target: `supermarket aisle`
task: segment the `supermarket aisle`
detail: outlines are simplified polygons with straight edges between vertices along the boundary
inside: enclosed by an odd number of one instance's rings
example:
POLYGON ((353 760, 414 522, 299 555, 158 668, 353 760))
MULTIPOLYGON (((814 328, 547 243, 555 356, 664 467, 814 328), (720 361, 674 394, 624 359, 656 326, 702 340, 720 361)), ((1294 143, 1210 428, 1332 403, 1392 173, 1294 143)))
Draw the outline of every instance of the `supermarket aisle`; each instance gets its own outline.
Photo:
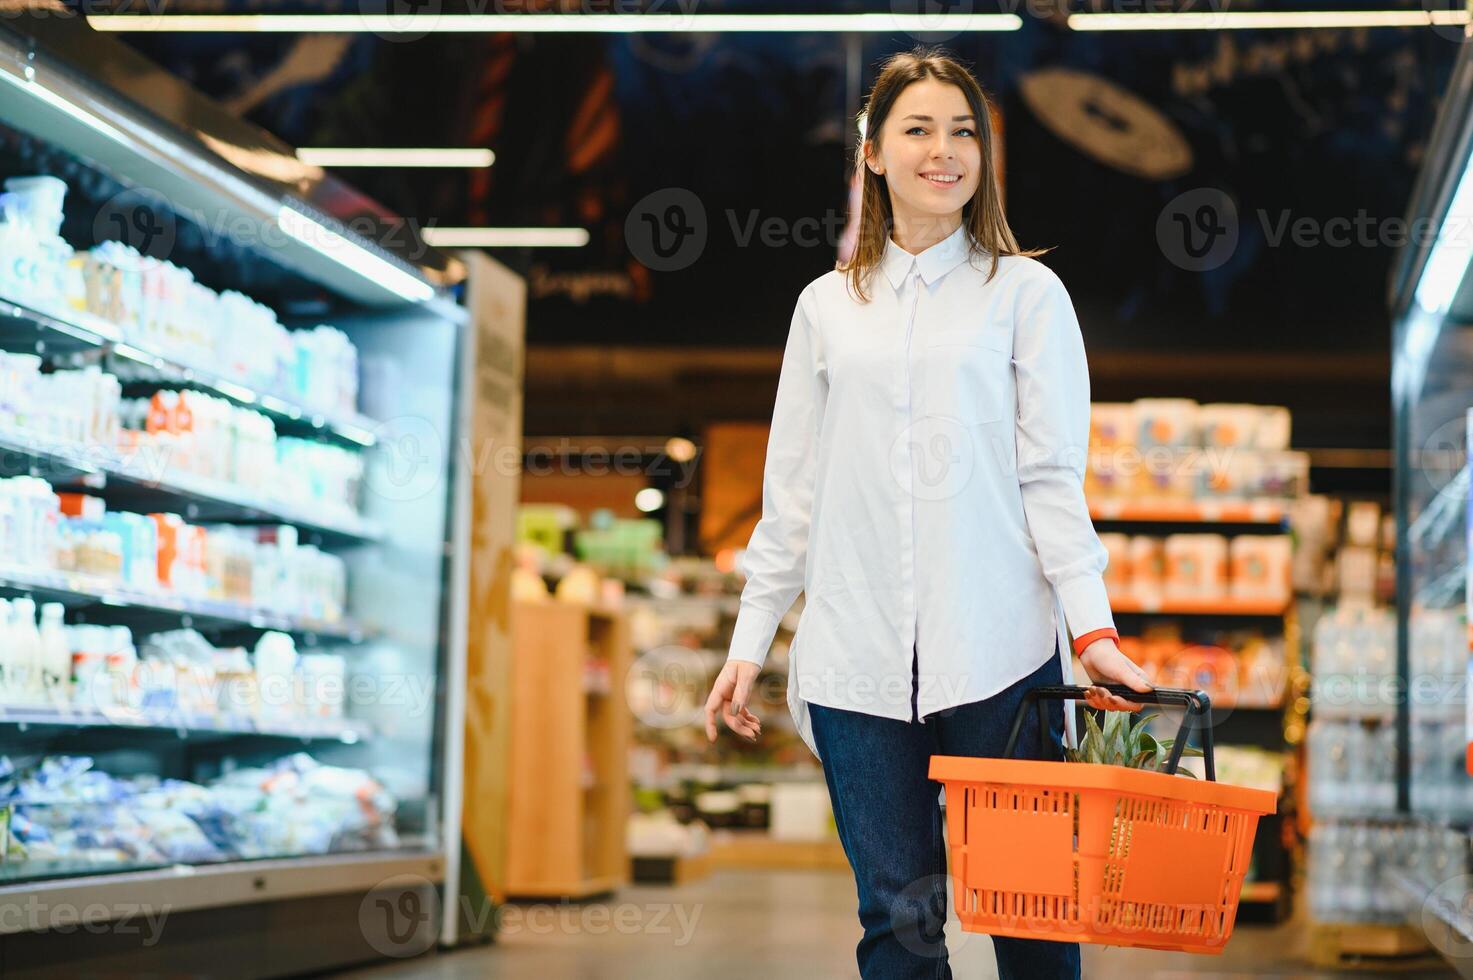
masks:
MULTIPOLYGON (((697 975, 708 980, 802 980, 854 976, 853 884, 847 875, 829 871, 723 872, 682 887, 627 887, 605 905, 607 913, 586 906, 546 907, 539 919, 526 914, 523 927, 491 946, 335 975, 356 980, 466 980, 491 976, 513 980, 548 980, 577 977, 581 980, 686 980, 697 975)), ((1222 958, 1086 947, 1085 977, 1177 978, 1185 975, 1323 977, 1344 975, 1308 969, 1292 957, 1299 937, 1294 928, 1241 927, 1222 958)), ((954 975, 969 980, 996 976, 988 938, 961 932, 954 918, 948 928, 954 975)), ((1448 976, 1442 973, 1398 973, 1399 977, 1448 976)))

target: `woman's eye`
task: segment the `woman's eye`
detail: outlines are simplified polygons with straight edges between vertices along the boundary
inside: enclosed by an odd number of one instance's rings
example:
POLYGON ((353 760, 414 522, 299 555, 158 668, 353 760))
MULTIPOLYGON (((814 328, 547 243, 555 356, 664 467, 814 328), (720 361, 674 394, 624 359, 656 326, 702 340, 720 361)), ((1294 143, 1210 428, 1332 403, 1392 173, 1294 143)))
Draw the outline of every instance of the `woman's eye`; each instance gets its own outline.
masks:
POLYGON ((924 128, 919 126, 915 126, 907 130, 907 134, 924 133, 924 128))
POLYGON ((955 135, 956 135, 966 138, 970 138, 975 135, 974 131, 967 127, 962 127, 957 130, 955 135))

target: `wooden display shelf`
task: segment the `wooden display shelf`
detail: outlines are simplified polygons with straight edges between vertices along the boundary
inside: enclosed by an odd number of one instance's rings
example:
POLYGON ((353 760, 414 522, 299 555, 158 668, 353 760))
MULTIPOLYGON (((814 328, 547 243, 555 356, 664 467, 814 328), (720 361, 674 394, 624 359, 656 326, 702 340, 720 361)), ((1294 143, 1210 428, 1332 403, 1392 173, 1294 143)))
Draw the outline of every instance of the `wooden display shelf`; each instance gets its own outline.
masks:
POLYGON ((678 856, 636 855, 631 858, 631 878, 638 883, 680 885, 700 880, 708 876, 712 869, 712 855, 709 850, 701 854, 678 856))
POLYGON ((1144 602, 1135 597, 1119 596, 1110 598, 1111 609, 1116 613, 1137 614, 1280 617, 1284 615, 1292 599, 1288 598, 1268 600, 1225 597, 1213 599, 1163 599, 1156 601, 1144 602))
POLYGON ((779 840, 764 831, 727 831, 714 834, 710 859, 713 867, 772 870, 811 869, 849 870, 849 865, 841 844, 837 838, 808 841, 779 840))
POLYGON ((623 697, 590 696, 583 684, 588 657, 595 656, 608 662, 610 678, 624 678, 632 657, 627 620, 615 609, 556 602, 516 602, 513 612, 508 788, 506 895, 520 897, 582 897, 611 891, 628 880, 629 864, 624 834, 629 810, 628 754, 632 723, 623 697), (585 756, 592 764, 593 784, 585 784, 585 756))
POLYGON ((1402 925, 1316 923, 1310 925, 1308 943, 1308 959, 1317 967, 1333 969, 1360 969, 1372 972, 1390 972, 1434 966, 1441 963, 1423 935, 1413 927, 1402 925))
POLYGON ((1102 499, 1089 502, 1090 515, 1094 520, 1149 523, 1210 523, 1277 524, 1283 521, 1287 513, 1285 502, 1274 500, 1236 501, 1219 501, 1130 499, 1124 500, 1102 499))

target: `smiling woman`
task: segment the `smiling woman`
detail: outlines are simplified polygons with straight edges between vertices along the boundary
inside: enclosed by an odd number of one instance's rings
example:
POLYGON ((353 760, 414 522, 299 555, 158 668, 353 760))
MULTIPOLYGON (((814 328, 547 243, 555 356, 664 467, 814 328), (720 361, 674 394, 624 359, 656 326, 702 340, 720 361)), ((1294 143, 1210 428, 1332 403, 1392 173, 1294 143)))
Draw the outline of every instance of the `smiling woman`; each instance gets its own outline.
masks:
POLYGON ((989 100, 972 74, 937 50, 921 48, 892 57, 873 88, 864 116, 866 138, 859 148, 862 181, 859 235, 852 259, 843 267, 854 291, 864 302, 866 281, 880 262, 893 229, 916 238, 899 242, 914 252, 945 238, 954 225, 956 211, 970 233, 974 254, 990 253, 989 278, 996 274, 998 255, 1040 255, 1042 250, 1022 250, 1006 222, 994 160, 994 140, 989 100), (924 215, 941 216, 940 220, 925 220, 924 215))
MULTIPOLYGON (((1120 652, 1102 576, 1108 556, 1093 528, 1082 488, 1090 416, 1089 381, 1081 331, 1069 296, 1057 275, 1018 246, 1002 213, 986 99, 970 74, 944 53, 921 49, 889 59, 869 98, 858 248, 851 262, 812 281, 797 299, 782 364, 763 474, 762 514, 740 562, 746 580, 726 662, 706 702, 706 731, 714 742, 717 716, 751 743, 761 737, 761 720, 750 710, 752 687, 782 618, 801 590, 808 598, 788 650, 788 706, 800 736, 822 763, 837 830, 854 873, 864 933, 855 953, 863 977, 946 977, 945 891, 916 894, 904 884, 939 880, 946 872, 937 789, 925 770, 932 755, 996 757, 1005 754, 1002 735, 1027 690, 1072 676, 1071 645, 1092 681, 1150 690, 1143 672, 1120 652)), ((1080 975, 1077 943, 996 936, 999 975, 1069 980, 1080 975)), ((1138 706, 1099 686, 1082 689, 1091 707, 1124 711, 1138 706)), ((1050 735, 1065 726, 1057 703, 1046 726, 1050 735)))

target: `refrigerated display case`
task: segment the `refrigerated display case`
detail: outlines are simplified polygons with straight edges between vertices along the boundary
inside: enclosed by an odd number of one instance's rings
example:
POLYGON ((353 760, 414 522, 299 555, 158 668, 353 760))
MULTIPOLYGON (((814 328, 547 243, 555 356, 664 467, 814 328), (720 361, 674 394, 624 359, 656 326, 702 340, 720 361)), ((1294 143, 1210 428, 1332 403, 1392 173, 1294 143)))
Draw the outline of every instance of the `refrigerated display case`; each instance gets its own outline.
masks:
POLYGON ((1473 215, 1473 51, 1463 43, 1409 208, 1410 244, 1403 248, 1392 278, 1393 347, 1392 376, 1397 562, 1396 806, 1400 821, 1436 833, 1437 847, 1397 853, 1397 880, 1410 924, 1426 931, 1433 945, 1464 966, 1473 926, 1469 919, 1468 828, 1473 816, 1472 739, 1468 712, 1470 564, 1468 414, 1473 405, 1473 276, 1469 276, 1473 215), (1445 846, 1450 831, 1457 846, 1445 846))
POLYGON ((0 906, 24 914, 0 916, 0 961, 7 976, 58 975, 79 967, 260 976, 293 974, 419 950, 453 937, 459 839, 468 481, 455 450, 464 427, 469 339, 459 260, 425 247, 403 221, 75 17, 10 17, 0 29, 0 178, 15 178, 0 199, 0 683, 0 906), (113 922, 152 909, 169 915, 159 937, 137 929, 76 929, 78 921, 113 922))

